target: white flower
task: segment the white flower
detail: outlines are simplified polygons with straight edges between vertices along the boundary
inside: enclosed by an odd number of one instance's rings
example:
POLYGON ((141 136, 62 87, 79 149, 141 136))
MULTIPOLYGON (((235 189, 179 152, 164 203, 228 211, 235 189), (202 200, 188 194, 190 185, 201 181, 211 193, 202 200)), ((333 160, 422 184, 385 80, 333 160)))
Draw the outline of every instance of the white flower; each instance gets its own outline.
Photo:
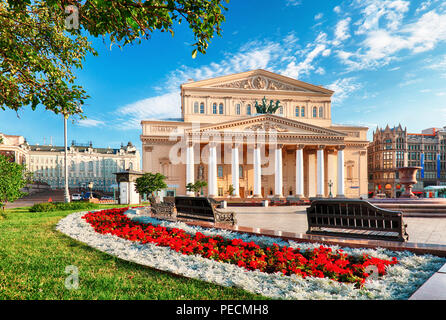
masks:
MULTIPOLYGON (((363 288, 357 290, 353 284, 340 283, 326 278, 318 278, 308 277, 304 279, 296 275, 286 276, 279 274, 269 274, 258 271, 248 271, 235 265, 215 261, 198 256, 188 256, 174 251, 169 248, 157 246, 151 243, 143 244, 137 243, 107 234, 99 234, 85 221, 81 218, 86 212, 72 213, 58 222, 56 229, 73 238, 99 250, 123 259, 161 270, 229 287, 236 287, 272 298, 289 299, 406 299, 424 282, 445 263, 446 259, 428 255, 419 256, 407 251, 394 252, 381 248, 375 249, 353 248, 342 248, 338 246, 325 246, 330 247, 334 250, 343 249, 345 253, 358 256, 365 254, 383 259, 390 259, 394 256, 398 258, 399 263, 388 268, 387 275, 377 280, 367 281, 363 288)), ((188 225, 182 222, 163 221, 149 217, 137 216, 129 213, 129 218, 142 223, 150 223, 170 228, 180 228, 193 235, 198 232, 208 236, 219 235, 227 239, 239 238, 247 242, 253 241, 261 245, 270 246, 275 243, 305 250, 319 247, 321 243, 302 243, 264 236, 257 236, 213 228, 209 229, 188 225)))

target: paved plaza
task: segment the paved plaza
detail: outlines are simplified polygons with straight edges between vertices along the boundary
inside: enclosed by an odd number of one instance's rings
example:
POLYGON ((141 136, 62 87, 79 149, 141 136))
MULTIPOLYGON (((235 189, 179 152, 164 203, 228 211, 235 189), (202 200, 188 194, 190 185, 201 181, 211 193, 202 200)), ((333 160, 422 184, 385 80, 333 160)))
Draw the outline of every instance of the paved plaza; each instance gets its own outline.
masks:
MULTIPOLYGON (((237 221, 239 226, 274 230, 278 231, 300 233, 305 234, 307 230, 306 206, 291 206, 289 207, 229 207, 226 211, 235 211, 237 214, 237 221)), ((403 219, 407 226, 407 232, 409 235, 409 242, 429 244, 441 244, 446 245, 446 218, 403 217, 403 219)))

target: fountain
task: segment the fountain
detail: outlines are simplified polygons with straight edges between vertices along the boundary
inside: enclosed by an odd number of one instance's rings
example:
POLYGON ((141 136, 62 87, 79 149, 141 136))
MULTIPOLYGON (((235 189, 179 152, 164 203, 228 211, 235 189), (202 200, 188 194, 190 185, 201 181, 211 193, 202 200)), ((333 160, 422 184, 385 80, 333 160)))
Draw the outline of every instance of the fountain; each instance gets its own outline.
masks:
POLYGON ((374 205, 386 209, 403 212, 403 216, 426 217, 446 217, 446 199, 432 198, 418 198, 412 191, 413 185, 417 183, 416 176, 417 171, 423 168, 416 166, 411 166, 409 167, 402 167, 398 168, 400 185, 401 183, 405 189, 399 198, 383 198, 385 199, 376 198, 368 200, 374 205))
POLYGON ((405 186, 405 191, 401 194, 400 198, 417 198, 417 196, 413 194, 412 190, 413 186, 413 185, 417 183, 416 176, 417 171, 423 168, 416 166, 413 166, 409 167, 404 167, 398 168, 399 176, 400 183, 405 186))

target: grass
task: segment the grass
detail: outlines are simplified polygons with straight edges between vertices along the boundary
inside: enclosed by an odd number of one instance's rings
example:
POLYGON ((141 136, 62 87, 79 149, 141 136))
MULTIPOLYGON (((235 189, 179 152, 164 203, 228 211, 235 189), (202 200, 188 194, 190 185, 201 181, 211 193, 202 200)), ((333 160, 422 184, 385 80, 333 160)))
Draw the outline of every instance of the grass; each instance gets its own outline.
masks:
MULTIPOLYGON (((0 299, 83 299, 87 300, 130 299, 185 299, 189 300, 198 299, 224 300, 229 299, 265 299, 264 297, 236 288, 228 288, 196 280, 178 276, 125 261, 99 251, 66 236, 55 230, 57 221, 75 211, 29 212, 27 207, 7 210, 5 219, 0 219, 0 299), (75 265, 79 271, 79 288, 75 290, 65 289, 65 281, 69 274, 65 273, 65 267, 75 265)), ((103 205, 104 208, 114 207, 103 205)))

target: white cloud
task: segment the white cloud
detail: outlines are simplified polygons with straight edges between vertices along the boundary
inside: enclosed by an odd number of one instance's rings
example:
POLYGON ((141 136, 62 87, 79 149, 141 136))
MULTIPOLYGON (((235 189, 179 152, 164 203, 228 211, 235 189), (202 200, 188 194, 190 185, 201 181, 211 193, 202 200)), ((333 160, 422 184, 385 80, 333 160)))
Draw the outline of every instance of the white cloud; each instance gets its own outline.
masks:
POLYGON ((323 32, 319 33, 314 42, 309 43, 304 49, 297 52, 297 57, 295 56, 290 59, 291 61, 287 64, 285 68, 280 71, 281 74, 297 79, 303 75, 308 75, 312 71, 317 69, 315 60, 320 56, 325 57, 329 56, 331 54, 331 50, 332 49, 328 48, 329 42, 327 39, 327 34, 323 32), (298 62, 298 58, 300 58, 300 62, 298 62))
POLYGON ((357 82, 355 77, 351 77, 347 78, 339 79, 328 85, 325 87, 335 92, 332 98, 332 102, 335 103, 339 103, 343 101, 349 97, 352 93, 358 90, 363 86, 357 82))
POLYGON ((85 127, 97 127, 105 125, 105 122, 100 120, 88 119, 80 119, 77 124, 80 126, 85 127))
POLYGON ((349 25, 351 21, 350 17, 347 18, 339 21, 336 26, 335 31, 335 39, 333 43, 334 45, 338 45, 341 42, 349 38, 350 38, 349 29, 349 25))
POLYGON ((286 6, 297 6, 301 5, 302 1, 300 0, 286 0, 286 6))
POLYGON ((397 30, 402 23, 404 16, 409 10, 410 1, 394 0, 391 1, 387 0, 384 1, 380 0, 355 0, 356 3, 362 10, 363 17, 356 23, 359 27, 356 33, 359 34, 366 34, 371 31, 379 29, 383 27, 389 30, 397 30))
POLYGON ((180 94, 180 90, 175 90, 161 95, 143 99, 127 105, 118 109, 117 112, 119 115, 129 117, 129 120, 123 121, 121 124, 121 129, 126 129, 140 128, 140 120, 158 119, 180 118, 181 114, 180 105, 181 107, 180 94))
POLYGON ((322 13, 317 13, 319 14, 315 15, 314 19, 317 20, 319 20, 323 18, 324 14, 322 13))
POLYGON ((341 8, 338 4, 338 6, 335 6, 333 9, 334 12, 339 14, 341 12, 341 8))
MULTIPOLYGON (((341 61, 349 67, 348 71, 377 68, 387 64, 393 60, 398 59, 398 55, 402 52, 407 52, 411 54, 415 54, 434 49, 438 43, 446 41, 446 13, 439 13, 434 10, 427 12, 420 17, 416 18, 411 23, 404 23, 404 18, 408 8, 408 1, 384 1, 368 0, 367 7, 362 10, 364 17, 354 24, 359 26, 354 34, 359 35, 364 35, 364 39, 359 44, 356 50, 338 50, 337 55, 341 61)), ((338 35, 343 35, 341 25, 337 24, 340 26, 338 35)))

